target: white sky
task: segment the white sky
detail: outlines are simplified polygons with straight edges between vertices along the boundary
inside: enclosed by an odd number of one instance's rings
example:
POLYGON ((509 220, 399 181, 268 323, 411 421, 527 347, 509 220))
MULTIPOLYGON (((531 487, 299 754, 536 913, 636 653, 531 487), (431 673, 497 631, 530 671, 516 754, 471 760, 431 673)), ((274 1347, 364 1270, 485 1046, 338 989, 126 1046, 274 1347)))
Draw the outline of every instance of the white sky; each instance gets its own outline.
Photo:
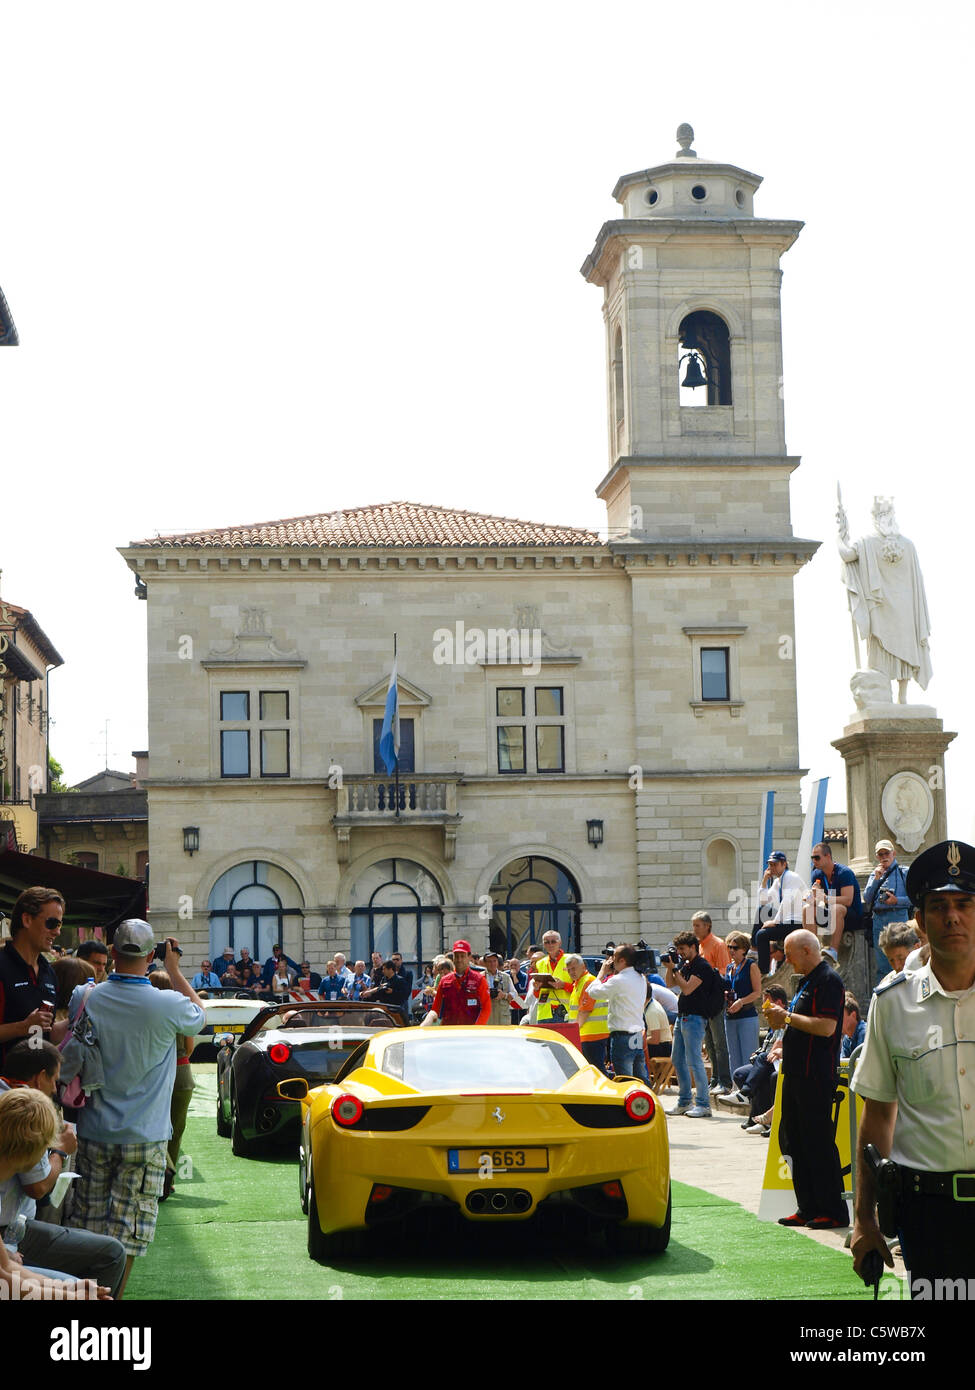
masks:
POLYGON ((67 663, 52 676, 52 749, 74 782, 103 766, 106 718, 109 765, 125 769, 146 741, 144 611, 116 547, 155 532, 270 519, 401 498, 595 528, 606 518, 593 489, 607 469, 601 293, 578 274, 602 221, 620 214, 610 194, 618 175, 671 158, 680 121, 694 124, 698 152, 763 174, 756 215, 805 219, 806 229, 784 260, 785 394, 789 450, 804 457, 792 486, 794 530, 825 545, 796 581, 802 765, 831 777, 830 810, 846 804, 842 760, 829 746, 851 715, 852 638, 834 545, 835 480, 840 476, 854 536, 866 532, 873 493, 893 494, 901 526, 918 547, 932 613, 934 681, 925 697, 959 736, 948 756, 949 833, 975 840, 974 755, 966 715, 973 664, 963 597, 970 586, 973 498, 965 381, 972 284, 966 274, 971 212, 971 9, 943 3, 695 4, 403 4, 248 3, 244 0, 0 3, 3 117, 0 126, 0 276, 23 346, 0 357, 3 596, 32 609, 67 663))

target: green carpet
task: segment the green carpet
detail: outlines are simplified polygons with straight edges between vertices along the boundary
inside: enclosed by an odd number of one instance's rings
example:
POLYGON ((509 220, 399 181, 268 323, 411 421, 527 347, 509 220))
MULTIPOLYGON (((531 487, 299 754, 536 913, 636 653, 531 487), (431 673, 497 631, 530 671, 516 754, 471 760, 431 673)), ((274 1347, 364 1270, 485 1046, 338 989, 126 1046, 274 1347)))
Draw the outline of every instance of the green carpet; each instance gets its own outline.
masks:
POLYGON ((569 1244, 533 1249, 531 1230, 513 1226, 499 1230, 463 1232, 454 1250, 401 1243, 387 1255, 327 1268, 312 1262, 306 1254, 306 1222, 298 1201, 296 1160, 290 1155, 267 1159, 235 1159, 228 1141, 216 1136, 214 1070, 197 1068, 197 1084, 184 1137, 181 1162, 190 1171, 160 1210, 155 1239, 147 1255, 135 1262, 126 1298, 159 1300, 236 1298, 497 1300, 502 1299, 864 1299, 864 1290, 845 1254, 758 1219, 730 1201, 674 1181, 672 1237, 668 1250, 661 1256, 609 1257, 569 1244))

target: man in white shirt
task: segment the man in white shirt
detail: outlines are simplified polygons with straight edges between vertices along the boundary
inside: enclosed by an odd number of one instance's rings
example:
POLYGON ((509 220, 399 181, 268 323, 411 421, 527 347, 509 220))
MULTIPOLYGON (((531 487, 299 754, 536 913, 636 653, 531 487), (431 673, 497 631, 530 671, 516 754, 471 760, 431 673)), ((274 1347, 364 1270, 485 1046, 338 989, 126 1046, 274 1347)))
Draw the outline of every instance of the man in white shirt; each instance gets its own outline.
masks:
POLYGON ((592 998, 607 997, 609 1002, 610 1055, 615 1076, 636 1076, 649 1085, 649 1078, 644 1051, 644 1008, 647 996, 647 983, 644 976, 633 967, 638 953, 632 945, 623 945, 616 948, 612 960, 604 961, 596 981, 587 988, 592 998))
POLYGON ((786 855, 779 850, 770 854, 758 896, 760 905, 772 911, 772 915, 753 933, 753 943, 757 949, 760 973, 764 976, 770 972, 770 942, 782 942, 788 934, 802 925, 802 898, 806 887, 799 875, 789 869, 786 855))

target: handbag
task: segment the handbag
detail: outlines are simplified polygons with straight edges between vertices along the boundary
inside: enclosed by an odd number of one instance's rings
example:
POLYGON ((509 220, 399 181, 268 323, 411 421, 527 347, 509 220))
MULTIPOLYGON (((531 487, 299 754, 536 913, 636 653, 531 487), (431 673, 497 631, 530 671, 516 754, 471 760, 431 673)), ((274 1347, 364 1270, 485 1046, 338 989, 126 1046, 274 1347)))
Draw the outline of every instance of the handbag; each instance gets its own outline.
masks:
POLYGON ((93 1022, 86 1011, 88 998, 94 986, 93 981, 83 995, 80 1009, 73 1027, 60 1044, 62 1089, 60 1096, 61 1103, 76 1108, 82 1108, 90 1094, 104 1086, 104 1069, 93 1022))

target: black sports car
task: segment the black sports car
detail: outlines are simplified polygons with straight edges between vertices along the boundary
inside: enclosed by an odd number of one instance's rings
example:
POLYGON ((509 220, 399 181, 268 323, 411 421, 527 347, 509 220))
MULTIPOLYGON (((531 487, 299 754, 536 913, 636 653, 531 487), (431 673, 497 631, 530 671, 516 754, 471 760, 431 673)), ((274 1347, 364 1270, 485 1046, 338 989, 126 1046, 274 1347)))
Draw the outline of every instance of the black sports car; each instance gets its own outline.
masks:
POLYGON ((311 1089, 333 1078, 354 1049, 378 1032, 405 1024, 400 1014, 384 1005, 345 1001, 297 1003, 293 1001, 263 1008, 238 1038, 216 1030, 219 1047, 217 1055, 217 1134, 231 1137, 234 1155, 250 1156, 272 1145, 296 1142, 302 1121, 299 1103, 283 1099, 277 1092, 278 1082, 293 1078, 304 1078, 311 1089))

